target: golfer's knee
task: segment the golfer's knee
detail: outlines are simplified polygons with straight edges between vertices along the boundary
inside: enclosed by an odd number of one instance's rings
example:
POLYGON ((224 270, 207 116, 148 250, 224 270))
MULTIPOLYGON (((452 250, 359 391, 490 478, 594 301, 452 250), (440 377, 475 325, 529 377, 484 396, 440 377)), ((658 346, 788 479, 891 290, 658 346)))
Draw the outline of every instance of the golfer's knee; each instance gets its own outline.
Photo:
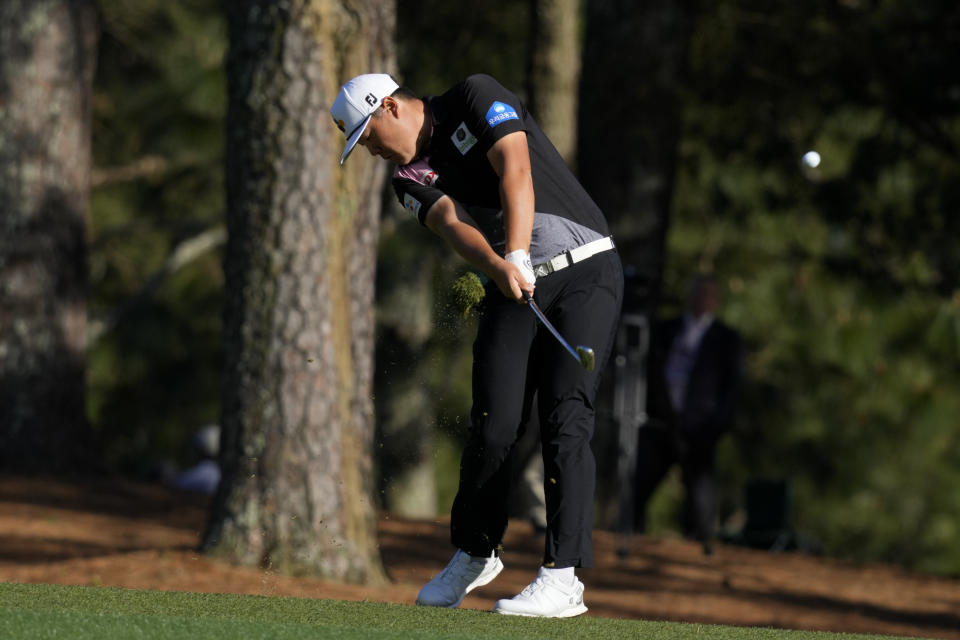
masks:
POLYGON ((587 404, 579 397, 572 397, 560 401, 550 415, 547 421, 548 433, 551 439, 573 442, 588 442, 592 439, 595 425, 595 414, 593 408, 587 404))

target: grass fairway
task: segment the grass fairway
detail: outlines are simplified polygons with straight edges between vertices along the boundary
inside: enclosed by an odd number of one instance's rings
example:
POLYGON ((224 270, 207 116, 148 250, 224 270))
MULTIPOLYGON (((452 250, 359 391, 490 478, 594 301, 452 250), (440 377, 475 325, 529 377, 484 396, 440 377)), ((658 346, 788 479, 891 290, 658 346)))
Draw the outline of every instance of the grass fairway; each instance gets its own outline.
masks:
MULTIPOLYGON (((835 634, 582 617, 564 620, 547 620, 502 616, 480 611, 436 609, 394 604, 237 595, 149 591, 70 586, 0 583, 0 637, 20 640, 67 638, 73 640, 166 639, 282 640, 291 639, 444 639, 487 640, 495 638, 578 640, 658 639, 671 640, 714 638, 773 640, 798 640, 836 638, 835 634)), ((844 635, 843 638, 881 638, 885 636, 844 635)))

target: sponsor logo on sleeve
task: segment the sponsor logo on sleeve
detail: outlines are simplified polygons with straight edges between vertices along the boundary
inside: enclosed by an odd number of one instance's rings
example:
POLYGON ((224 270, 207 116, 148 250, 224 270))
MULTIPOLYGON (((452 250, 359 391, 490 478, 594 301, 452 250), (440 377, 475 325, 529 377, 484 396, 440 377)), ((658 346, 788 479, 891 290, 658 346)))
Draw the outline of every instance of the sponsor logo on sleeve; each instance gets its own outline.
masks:
POLYGON ((464 155, 476 144, 477 139, 470 131, 464 122, 462 122, 450 138, 462 156, 464 155))
POLYGON ((514 108, 500 101, 495 101, 488 110, 486 115, 486 119, 490 127, 494 127, 508 120, 519 120, 519 116, 514 108))
POLYGON ((404 195, 403 204, 404 208, 411 212, 413 215, 418 217, 421 206, 421 202, 408 193, 404 195))

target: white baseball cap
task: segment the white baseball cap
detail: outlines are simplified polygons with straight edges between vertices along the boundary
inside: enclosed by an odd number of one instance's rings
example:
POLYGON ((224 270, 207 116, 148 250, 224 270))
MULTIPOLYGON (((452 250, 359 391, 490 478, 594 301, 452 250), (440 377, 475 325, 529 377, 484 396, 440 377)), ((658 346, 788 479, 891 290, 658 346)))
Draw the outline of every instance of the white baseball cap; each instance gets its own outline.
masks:
POLYGON ((367 125, 371 115, 381 104, 384 97, 390 96, 400 85, 388 74, 365 74, 353 78, 342 87, 330 111, 335 123, 347 136, 347 143, 340 159, 341 166, 350 154, 367 125))

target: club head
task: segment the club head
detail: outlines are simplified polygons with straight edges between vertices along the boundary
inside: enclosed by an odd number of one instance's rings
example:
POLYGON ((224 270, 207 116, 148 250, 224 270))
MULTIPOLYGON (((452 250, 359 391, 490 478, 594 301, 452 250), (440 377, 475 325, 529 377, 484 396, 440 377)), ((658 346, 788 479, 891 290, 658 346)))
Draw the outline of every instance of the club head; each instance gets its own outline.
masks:
POLYGON ((595 355, 593 349, 582 345, 577 345, 576 351, 580 359, 581 364, 586 371, 593 371, 595 366, 595 355))

